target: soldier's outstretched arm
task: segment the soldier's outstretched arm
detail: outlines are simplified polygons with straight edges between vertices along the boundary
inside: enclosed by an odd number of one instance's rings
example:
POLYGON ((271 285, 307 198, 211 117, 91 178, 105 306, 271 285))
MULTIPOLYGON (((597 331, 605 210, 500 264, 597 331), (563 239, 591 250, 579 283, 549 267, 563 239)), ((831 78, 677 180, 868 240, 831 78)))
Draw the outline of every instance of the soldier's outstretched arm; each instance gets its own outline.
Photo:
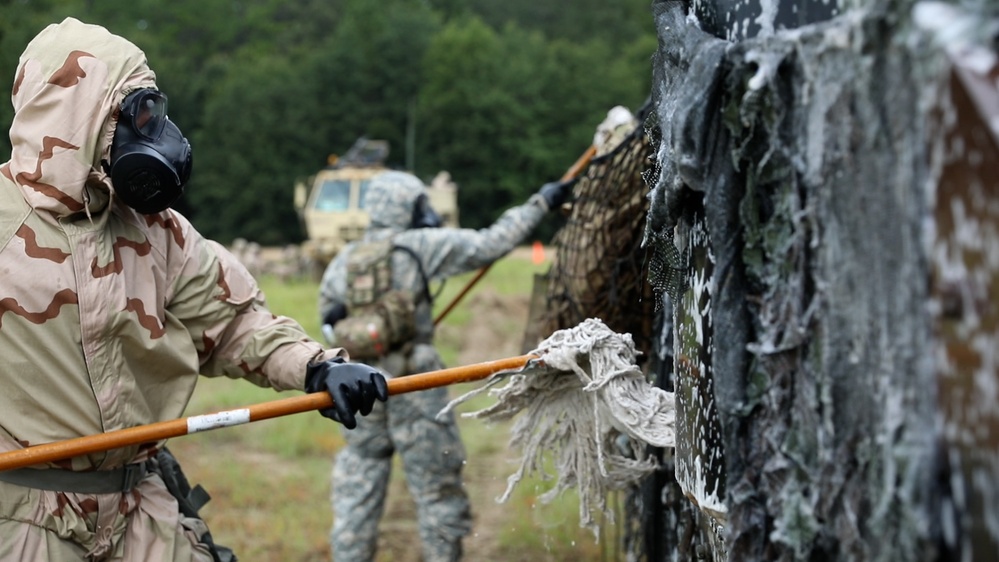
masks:
POLYGON ((488 265, 507 254, 526 239, 548 212, 558 209, 569 198, 574 180, 546 183, 523 204, 506 210, 492 225, 482 229, 453 229, 449 228, 412 230, 404 233, 396 242, 408 247, 421 256, 427 277, 444 278, 474 270, 488 265))

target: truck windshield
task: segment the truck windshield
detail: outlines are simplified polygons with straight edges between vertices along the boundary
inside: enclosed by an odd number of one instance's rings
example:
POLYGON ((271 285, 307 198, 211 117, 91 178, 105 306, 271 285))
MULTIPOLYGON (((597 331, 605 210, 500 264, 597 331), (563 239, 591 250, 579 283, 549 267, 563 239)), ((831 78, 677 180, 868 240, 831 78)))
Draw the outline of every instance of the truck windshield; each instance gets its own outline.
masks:
POLYGON ((321 211, 340 211, 349 209, 350 191, 350 182, 345 180, 338 180, 331 179, 323 181, 315 203, 315 209, 321 211))

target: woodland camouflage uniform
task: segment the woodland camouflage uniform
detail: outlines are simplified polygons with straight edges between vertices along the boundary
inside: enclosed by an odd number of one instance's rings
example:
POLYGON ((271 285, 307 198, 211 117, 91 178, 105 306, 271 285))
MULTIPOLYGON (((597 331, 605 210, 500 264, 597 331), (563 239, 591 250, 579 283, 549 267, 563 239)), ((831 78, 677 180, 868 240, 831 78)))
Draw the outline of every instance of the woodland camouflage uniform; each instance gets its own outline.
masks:
MULTIPOLYGON (((234 257, 216 243, 204 239, 183 216, 170 210, 141 216, 117 200, 100 162, 108 159, 118 106, 128 91, 156 85, 142 50, 105 30, 70 18, 44 29, 26 48, 19 61, 12 96, 15 114, 9 134, 13 148, 10 160, 0 166, 0 281, 0 452, 182 417, 199 373, 245 379, 277 389, 303 389, 308 361, 339 354, 309 339, 297 323, 269 312, 253 279, 234 257)), ((159 476, 149 472, 132 491, 94 494, 47 491, 0 481, 0 561, 45 560, 104 560, 149 561, 212 560, 204 545, 197 542, 205 523, 182 516, 159 476)), ((106 470, 142 462, 154 455, 163 442, 86 455, 40 467, 85 471, 106 470)))
MULTIPOLYGON (((425 562, 458 560, 461 554, 461 540, 471 529, 470 505, 460 477, 466 455, 452 414, 440 422, 435 418, 449 401, 446 387, 394 396, 358 422, 357 429, 343 433, 347 444, 336 456, 332 479, 333 529, 331 537, 334 561, 373 561, 377 542, 377 525, 382 514, 394 451, 401 455, 408 487, 416 503, 425 562)), ((413 252, 397 251, 392 253, 393 288, 411 291, 415 296, 424 294, 424 277, 440 280, 486 266, 511 251, 529 235, 548 210, 543 199, 535 195, 525 204, 508 210, 491 226, 482 230, 447 228, 411 228, 415 200, 426 191, 422 181, 408 173, 388 171, 373 178, 365 196, 365 206, 371 217, 371 224, 360 241, 347 245, 328 266, 322 279, 319 308, 322 315, 338 304, 346 304, 347 263, 356 244, 393 237, 395 244, 413 252)), ((379 363, 367 361, 395 377, 440 369, 444 366, 432 343, 434 329, 430 302, 418 298, 415 345, 407 358, 392 353, 379 363)))

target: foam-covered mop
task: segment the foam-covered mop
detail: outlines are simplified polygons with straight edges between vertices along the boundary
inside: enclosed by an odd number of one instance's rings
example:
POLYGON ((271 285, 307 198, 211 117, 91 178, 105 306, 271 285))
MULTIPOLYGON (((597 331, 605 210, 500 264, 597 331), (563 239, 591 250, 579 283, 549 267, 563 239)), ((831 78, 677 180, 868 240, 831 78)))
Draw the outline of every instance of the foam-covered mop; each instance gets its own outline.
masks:
POLYGON ((567 489, 576 488, 580 499, 580 524, 597 530, 591 514, 594 508, 606 513, 606 493, 634 483, 656 468, 656 461, 646 453, 647 446, 674 447, 674 394, 651 385, 636 364, 638 353, 630 335, 614 333, 599 319, 588 319, 574 327, 556 331, 529 354, 536 357, 519 370, 498 372, 490 377, 486 384, 453 400, 442 414, 473 397, 488 392, 497 401, 487 408, 461 415, 495 421, 509 420, 519 415, 512 428, 511 445, 521 449, 523 454, 519 469, 509 477, 507 489, 498 501, 505 501, 524 476, 535 473, 548 480, 555 478, 555 486, 538 499, 547 503, 567 489), (555 474, 545 471, 546 461, 551 461, 555 474))

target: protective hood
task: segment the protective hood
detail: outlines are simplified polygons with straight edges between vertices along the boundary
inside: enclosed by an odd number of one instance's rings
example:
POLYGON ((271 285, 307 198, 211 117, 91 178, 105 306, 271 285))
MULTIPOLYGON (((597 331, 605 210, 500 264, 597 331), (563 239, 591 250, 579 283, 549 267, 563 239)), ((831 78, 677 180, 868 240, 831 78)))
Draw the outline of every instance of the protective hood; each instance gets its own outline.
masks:
POLYGON ((398 231, 409 229, 413 222, 413 214, 417 199, 422 195, 426 195, 426 189, 422 181, 409 173, 394 171, 388 171, 374 177, 365 193, 363 204, 371 219, 369 230, 388 229, 398 231))
POLYGON ((12 91, 12 101, 15 113, 10 132, 12 152, 10 161, 0 168, 0 172, 19 186, 28 204, 43 215, 58 217, 85 211, 96 212, 106 207, 112 188, 110 180, 102 169, 101 160, 108 160, 117 118, 117 108, 128 92, 144 87, 155 88, 155 75, 148 67, 145 55, 137 46, 99 26, 85 24, 73 18, 67 18, 60 23, 48 26, 29 43, 20 58, 12 91))

